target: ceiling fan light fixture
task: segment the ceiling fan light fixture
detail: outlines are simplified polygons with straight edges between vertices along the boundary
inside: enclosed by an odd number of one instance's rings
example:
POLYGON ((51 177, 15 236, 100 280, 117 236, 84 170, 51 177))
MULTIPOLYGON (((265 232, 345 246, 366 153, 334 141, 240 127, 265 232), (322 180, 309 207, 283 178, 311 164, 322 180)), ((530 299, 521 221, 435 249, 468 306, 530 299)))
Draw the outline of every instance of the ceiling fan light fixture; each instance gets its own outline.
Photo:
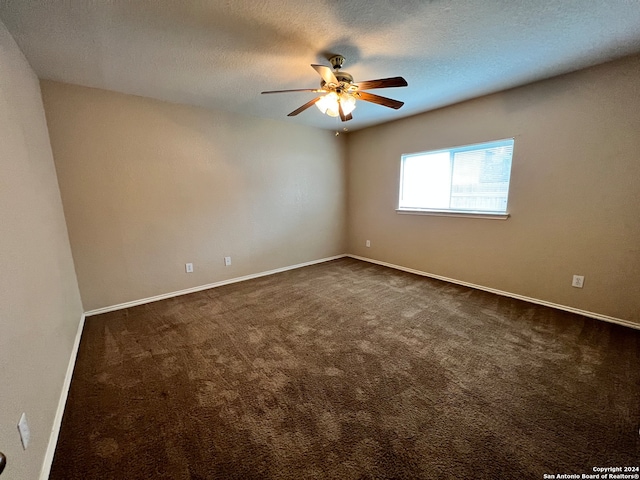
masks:
POLYGON ((338 117, 340 114, 340 104, 344 115, 348 115, 356 108, 356 101, 355 97, 346 93, 339 94, 335 92, 330 92, 319 99, 316 103, 317 108, 324 114, 333 117, 338 117))
POLYGON ((334 117, 338 117, 339 113, 339 111, 336 106, 336 108, 335 110, 332 108, 328 108, 326 112, 325 113, 329 116, 334 117))
POLYGON ((330 116, 334 117, 339 115, 339 108, 338 103, 339 99, 338 95, 334 92, 330 92, 319 99, 315 104, 320 111, 330 116))
POLYGON ((354 96, 345 93, 340 96, 340 101, 344 115, 349 115, 356 107, 356 100, 354 96))

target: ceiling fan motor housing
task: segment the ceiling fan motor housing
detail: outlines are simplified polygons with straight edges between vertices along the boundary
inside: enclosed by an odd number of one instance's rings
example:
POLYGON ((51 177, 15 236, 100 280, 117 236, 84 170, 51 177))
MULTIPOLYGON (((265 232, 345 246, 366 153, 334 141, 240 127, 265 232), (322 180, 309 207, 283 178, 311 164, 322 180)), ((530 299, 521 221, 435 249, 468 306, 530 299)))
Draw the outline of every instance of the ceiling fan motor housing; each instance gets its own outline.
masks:
POLYGON ((353 76, 346 72, 341 72, 339 71, 334 73, 338 81, 340 82, 353 83, 353 76))
MULTIPOLYGON (((336 89, 351 90, 350 87, 353 82, 353 76, 346 72, 337 71, 334 72, 335 76, 339 83, 336 87, 336 89)), ((326 83, 323 79, 321 82, 321 88, 325 87, 326 83)))

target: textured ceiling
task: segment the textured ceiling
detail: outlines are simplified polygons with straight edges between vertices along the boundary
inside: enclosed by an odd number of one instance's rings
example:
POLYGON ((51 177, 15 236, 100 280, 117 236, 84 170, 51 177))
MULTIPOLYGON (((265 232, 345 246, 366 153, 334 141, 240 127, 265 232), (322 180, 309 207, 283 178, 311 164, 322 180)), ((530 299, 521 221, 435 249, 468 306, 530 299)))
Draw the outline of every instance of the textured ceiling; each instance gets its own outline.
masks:
POLYGON ((0 0, 0 16, 40 78, 44 78, 323 128, 355 130, 567 72, 640 51, 640 0, 488 0, 484 1, 440 0, 318 0, 311 2, 296 0, 103 0, 0 0), (359 101, 352 121, 344 124, 311 108, 294 118, 285 115, 314 97, 313 93, 259 95, 264 90, 319 87, 319 77, 309 64, 326 63, 328 54, 339 53, 347 58, 344 69, 358 81, 401 75, 407 79, 409 87, 373 91, 406 102, 399 111, 359 101))

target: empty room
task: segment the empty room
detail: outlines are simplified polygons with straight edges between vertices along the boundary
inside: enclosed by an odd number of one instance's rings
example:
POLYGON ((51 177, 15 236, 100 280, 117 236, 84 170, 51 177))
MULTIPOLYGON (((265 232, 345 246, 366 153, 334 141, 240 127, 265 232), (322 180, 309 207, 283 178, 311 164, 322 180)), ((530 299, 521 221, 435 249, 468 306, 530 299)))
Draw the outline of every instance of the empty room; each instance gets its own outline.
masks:
POLYGON ((150 479, 640 479, 640 5, 640 1, 343 1, 158 1, 0 0, 0 480, 150 479))

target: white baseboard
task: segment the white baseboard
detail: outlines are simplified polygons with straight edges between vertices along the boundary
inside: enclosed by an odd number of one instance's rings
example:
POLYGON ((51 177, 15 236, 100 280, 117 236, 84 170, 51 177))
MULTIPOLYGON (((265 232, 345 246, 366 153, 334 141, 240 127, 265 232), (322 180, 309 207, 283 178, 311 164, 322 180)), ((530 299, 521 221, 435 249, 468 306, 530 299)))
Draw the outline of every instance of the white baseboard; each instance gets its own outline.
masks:
POLYGON ((640 324, 618 318, 583 310, 538 299, 487 287, 442 276, 389 263, 355 255, 349 254, 347 256, 355 259, 388 267, 407 272, 456 284, 481 290, 500 295, 562 310, 600 320, 625 326, 636 329, 640 329, 640 324))
POLYGON ((182 290, 105 307, 85 312, 84 316, 91 316, 136 306, 161 300, 243 281, 329 261, 341 258, 348 257, 388 267, 407 272, 493 293, 499 295, 517 299, 573 313, 608 322, 617 324, 636 329, 640 329, 640 324, 626 320, 555 303, 488 287, 414 269, 352 254, 343 254, 334 256, 276 269, 243 276, 182 290))
POLYGON ((85 312, 85 316, 91 316, 119 310, 153 302, 178 296, 235 283, 256 278, 299 268, 342 258, 347 256, 347 254, 343 254, 334 256, 311 261, 294 265, 234 278, 217 282, 181 290, 146 298, 92 310, 85 312))
POLYGON ((82 314, 78 327, 71 353, 61 393, 52 428, 39 479, 42 480, 48 480, 54 456, 62 421, 76 360, 84 325, 85 319, 85 314, 82 314))

